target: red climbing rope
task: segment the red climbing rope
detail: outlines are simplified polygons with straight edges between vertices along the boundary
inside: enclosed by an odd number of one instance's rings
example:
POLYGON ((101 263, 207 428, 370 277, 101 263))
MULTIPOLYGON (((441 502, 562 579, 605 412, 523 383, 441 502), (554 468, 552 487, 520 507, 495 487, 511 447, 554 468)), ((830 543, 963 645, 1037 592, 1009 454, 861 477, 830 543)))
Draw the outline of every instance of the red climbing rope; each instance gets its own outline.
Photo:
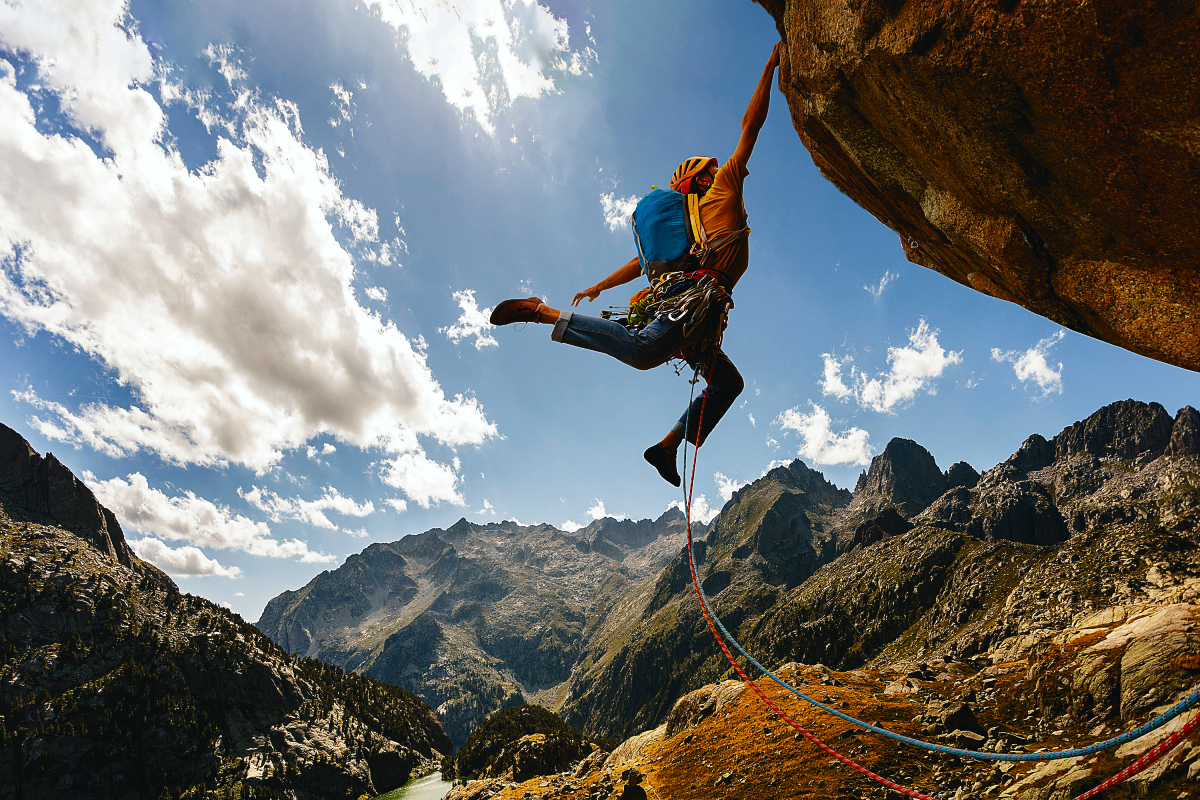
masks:
MULTIPOLYGON (((781 718, 802 736, 826 753, 857 772, 891 789, 918 800, 941 800, 936 797, 927 795, 900 785, 869 770, 834 749, 813 734, 802 727, 768 697, 756 683, 748 677, 736 660, 715 627, 701 593, 694 562, 690 521, 690 512, 699 444, 697 444, 693 456, 692 471, 686 496, 685 516, 689 562, 692 580, 705 620, 723 652, 745 684, 753 690, 759 698, 781 718)), ((707 385, 702 400, 696 435, 697 441, 701 438, 702 426, 708 391, 707 385)), ((709 379, 711 379, 712 367, 710 367, 709 379)), ((686 465, 686 443, 684 459, 686 465)), ((685 442, 687 433, 685 424, 685 442)))
POLYGON ((1107 781, 1077 797, 1072 800, 1086 800, 1124 781, 1146 769, 1171 750, 1181 741, 1200 725, 1200 714, 1196 714, 1179 730, 1144 754, 1135 762, 1111 777, 1107 781))

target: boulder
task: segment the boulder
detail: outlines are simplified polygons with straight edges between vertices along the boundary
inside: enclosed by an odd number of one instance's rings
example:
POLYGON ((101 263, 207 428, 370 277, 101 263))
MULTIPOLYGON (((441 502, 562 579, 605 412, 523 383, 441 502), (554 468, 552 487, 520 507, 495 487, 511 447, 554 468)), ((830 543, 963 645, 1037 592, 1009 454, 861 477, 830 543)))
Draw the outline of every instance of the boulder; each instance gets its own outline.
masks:
POLYGON ((654 729, 643 732, 624 741, 613 750, 604 763, 604 768, 610 769, 625 763, 636 760, 644 749, 660 742, 665 738, 666 725, 663 724, 654 729))
POLYGON ((926 719, 939 724, 945 729, 954 732, 970 731, 979 734, 984 734, 984 729, 977 719, 972 708, 969 704, 959 701, 935 702, 927 706, 925 715, 926 719))
POLYGON ((1200 157, 1194 123, 1200 113, 1200 11, 1195 3, 1154 3, 1005 0, 990 3, 934 0, 839 2, 831 0, 757 0, 772 14, 785 44, 779 79, 800 138, 824 176, 899 235, 908 258, 981 293, 1014 302, 1061 325, 1156 359, 1194 370, 1200 369, 1200 157))
POLYGON ((728 704, 737 700, 745 689, 745 684, 739 680, 729 680, 716 684, 710 684, 686 694, 675 703, 667 719, 663 738, 668 738, 699 725, 702 721, 728 704))

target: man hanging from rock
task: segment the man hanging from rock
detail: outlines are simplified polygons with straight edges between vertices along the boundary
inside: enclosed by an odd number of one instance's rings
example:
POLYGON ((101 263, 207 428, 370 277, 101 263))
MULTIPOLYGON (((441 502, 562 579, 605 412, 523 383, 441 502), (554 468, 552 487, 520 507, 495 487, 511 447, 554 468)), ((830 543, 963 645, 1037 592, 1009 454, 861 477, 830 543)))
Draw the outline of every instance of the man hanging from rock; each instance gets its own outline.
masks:
POLYGON ((637 369, 652 369, 678 356, 708 381, 706 389, 660 441, 646 449, 644 457, 670 484, 681 485, 676 465, 678 446, 685 439, 699 447, 745 387, 740 373, 720 348, 733 288, 748 267, 748 229, 742 196, 748 161, 768 113, 771 84, 779 62, 780 44, 775 45, 743 118, 741 136, 731 157, 718 168, 717 158, 689 158, 678 167, 670 180, 671 192, 657 190, 641 200, 632 217, 639 254, 602 281, 575 295, 570 306, 577 307, 584 297, 593 302, 604 290, 628 283, 644 274, 652 285, 632 297, 624 318, 618 322, 606 311, 600 319, 550 307, 535 297, 505 300, 497 305, 489 320, 495 325, 535 322, 553 325, 552 340, 608 354, 637 369))

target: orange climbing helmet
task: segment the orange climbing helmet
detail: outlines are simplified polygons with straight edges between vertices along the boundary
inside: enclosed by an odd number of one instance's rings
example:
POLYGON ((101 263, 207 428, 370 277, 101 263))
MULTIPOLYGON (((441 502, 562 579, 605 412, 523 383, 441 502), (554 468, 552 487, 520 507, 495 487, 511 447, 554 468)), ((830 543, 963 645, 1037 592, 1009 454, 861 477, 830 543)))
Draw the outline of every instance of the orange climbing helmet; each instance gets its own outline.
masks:
POLYGON ((672 176, 670 182, 671 189, 686 194, 690 193, 692 179, 706 171, 710 166, 718 163, 716 158, 708 157, 691 157, 681 163, 672 176))

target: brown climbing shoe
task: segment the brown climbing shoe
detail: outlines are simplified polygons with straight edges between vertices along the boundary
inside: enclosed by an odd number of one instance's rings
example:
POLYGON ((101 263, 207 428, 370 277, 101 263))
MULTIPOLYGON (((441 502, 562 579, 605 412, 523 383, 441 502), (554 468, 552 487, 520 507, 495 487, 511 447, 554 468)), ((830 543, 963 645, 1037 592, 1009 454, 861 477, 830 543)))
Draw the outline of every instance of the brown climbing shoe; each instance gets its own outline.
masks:
POLYGON ((522 299, 511 299, 503 301, 497 305, 490 315, 490 323, 497 326, 521 322, 538 322, 537 308, 542 302, 537 296, 522 299))
POLYGON ((681 480, 675 464, 675 458, 677 451, 671 452, 670 457, 660 444, 654 444, 644 452, 644 457, 647 462, 654 466, 662 478, 676 487, 681 486, 681 480))

